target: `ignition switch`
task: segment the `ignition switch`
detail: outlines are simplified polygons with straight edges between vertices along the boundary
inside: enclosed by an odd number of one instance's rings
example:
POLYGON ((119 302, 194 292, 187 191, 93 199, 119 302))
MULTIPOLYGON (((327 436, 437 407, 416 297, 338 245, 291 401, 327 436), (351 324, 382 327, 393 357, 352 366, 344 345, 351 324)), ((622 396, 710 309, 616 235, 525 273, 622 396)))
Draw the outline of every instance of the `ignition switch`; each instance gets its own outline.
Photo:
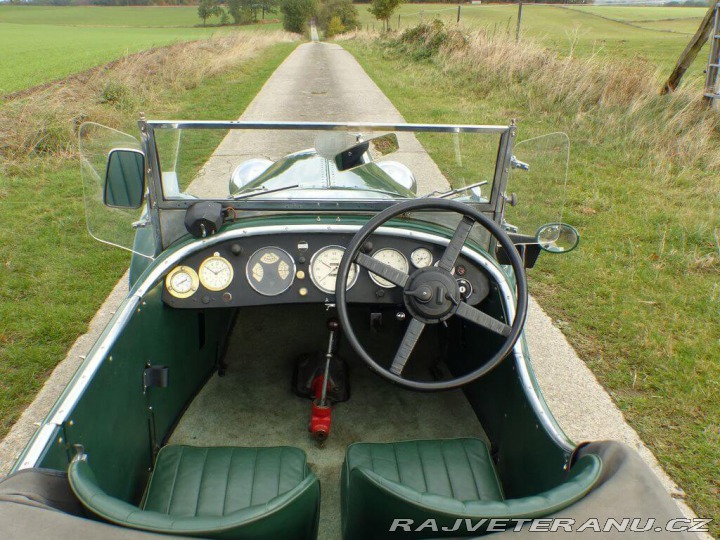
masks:
POLYGON ((471 283, 467 279, 461 278, 456 280, 458 285, 460 295, 463 301, 465 301, 473 294, 473 289, 471 283))

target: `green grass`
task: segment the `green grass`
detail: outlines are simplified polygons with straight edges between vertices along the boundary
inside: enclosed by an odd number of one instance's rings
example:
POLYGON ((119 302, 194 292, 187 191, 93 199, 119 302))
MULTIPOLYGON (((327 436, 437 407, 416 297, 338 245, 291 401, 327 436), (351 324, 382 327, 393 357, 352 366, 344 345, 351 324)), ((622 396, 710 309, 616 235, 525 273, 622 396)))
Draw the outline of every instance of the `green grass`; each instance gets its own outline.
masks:
POLYGON ((178 42, 207 38, 216 33, 243 30, 259 30, 279 29, 280 23, 235 27, 194 27, 200 23, 195 7, 163 8, 88 7, 0 6, 0 47, 4 58, 13 60, 0 63, 0 96, 66 77, 73 74, 143 50, 178 42))
MULTIPOLYGON (((0 177, 0 285, 0 439, 4 436, 23 410, 32 400, 54 367, 61 361, 72 342, 87 329, 88 322, 129 264, 129 253, 97 243, 91 239, 86 230, 79 162, 45 159, 26 171, 0 177)), ((253 59, 221 75, 209 79, 196 88, 176 93, 166 92, 160 106, 146 110, 149 117, 172 116, 209 119, 237 118, 256 94, 269 76, 297 44, 283 43, 271 47, 253 59), (233 99, 216 99, 221 94, 233 99)), ((129 127, 135 123, 135 116, 126 119, 129 127)))
POLYGON ((155 6, 117 7, 85 6, 80 7, 70 6, 17 6, 2 5, 0 9, 0 23, 10 23, 26 25, 46 25, 82 27, 187 27, 200 26, 202 21, 198 17, 196 6, 179 6, 175 7, 155 6))
MULTIPOLYGON (((561 52, 569 52, 572 48, 577 55, 596 55, 607 58, 616 58, 620 57, 649 62, 668 75, 687 44, 690 36, 676 32, 694 33, 705 12, 705 8, 625 7, 606 6, 564 7, 526 4, 523 9, 522 33, 529 37, 541 39, 545 44, 561 52), (648 23, 635 21, 655 21, 648 23), (671 21, 663 19, 680 19, 671 21)), ((463 5, 461 11, 461 26, 470 29, 484 27, 496 32, 509 32, 514 36, 517 19, 517 5, 463 5)), ((399 10, 401 30, 417 24, 421 19, 426 22, 436 17, 447 23, 455 23, 457 15, 457 6, 430 4, 403 4, 399 10)), ((693 67, 686 75, 685 84, 699 84, 707 59, 704 48, 693 67)), ((367 11, 367 6, 358 5, 364 27, 380 29, 380 24, 367 11)), ((398 19, 397 14, 391 19, 391 28, 396 30, 398 19)))
POLYGON ((717 275, 720 268, 720 203, 716 173, 692 165, 667 178, 657 174, 638 151, 594 128, 596 111, 580 114, 559 104, 555 109, 541 110, 525 84, 493 85, 492 79, 479 86, 471 74, 462 74, 430 61, 414 61, 397 49, 355 41, 343 42, 409 122, 505 123, 511 118, 518 118, 520 139, 560 130, 568 132, 572 142, 569 188, 564 220, 578 227, 583 238, 580 249, 563 256, 543 255, 529 274, 532 292, 559 325, 665 468, 688 494, 688 501, 700 516, 720 516, 720 400, 720 282, 717 275))

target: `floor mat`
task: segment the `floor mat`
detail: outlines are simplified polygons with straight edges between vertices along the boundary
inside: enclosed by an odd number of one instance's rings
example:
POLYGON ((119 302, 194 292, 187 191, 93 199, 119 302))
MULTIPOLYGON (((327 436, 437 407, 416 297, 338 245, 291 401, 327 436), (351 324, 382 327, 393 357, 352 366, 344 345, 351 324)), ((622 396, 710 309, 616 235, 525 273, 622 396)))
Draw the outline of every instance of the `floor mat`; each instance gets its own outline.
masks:
POLYGON ((170 443, 197 445, 268 446, 285 445, 299 447, 306 451, 310 465, 321 481, 322 499, 319 539, 336 540, 340 538, 340 474, 346 447, 353 442, 379 442, 460 437, 485 437, 479 422, 461 391, 428 394, 407 391, 386 382, 345 351, 350 367, 351 396, 349 401, 335 405, 331 434, 322 448, 308 436, 310 401, 299 397, 292 392, 291 383, 294 361, 300 352, 325 349, 327 337, 323 322, 312 317, 292 317, 298 327, 277 329, 276 311, 260 310, 252 316, 239 320, 231 337, 228 350, 229 367, 224 377, 214 376, 189 407, 170 439, 170 443), (270 341, 267 335, 283 335, 270 341))

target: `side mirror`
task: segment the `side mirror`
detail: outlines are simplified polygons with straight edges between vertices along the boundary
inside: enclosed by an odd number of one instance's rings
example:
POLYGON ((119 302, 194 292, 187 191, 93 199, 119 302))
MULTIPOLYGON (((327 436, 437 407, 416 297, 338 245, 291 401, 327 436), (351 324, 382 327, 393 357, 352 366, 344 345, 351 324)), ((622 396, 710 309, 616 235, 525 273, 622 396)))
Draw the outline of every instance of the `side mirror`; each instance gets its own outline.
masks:
POLYGON ((343 171, 351 169, 364 164, 378 157, 384 156, 399 150, 399 144, 397 136, 393 132, 385 135, 379 136, 356 144, 344 150, 336 155, 334 160, 338 170, 343 171))
POLYGON ((103 197, 103 201, 106 206, 115 208, 136 209, 140 208, 144 200, 145 176, 145 157, 143 153, 137 150, 129 149, 113 149, 108 156, 103 197))
POLYGON ((553 253, 565 253, 573 250, 579 244, 580 238, 579 234, 575 228, 565 223, 550 223, 544 225, 539 228, 536 234, 536 239, 541 249, 553 253))

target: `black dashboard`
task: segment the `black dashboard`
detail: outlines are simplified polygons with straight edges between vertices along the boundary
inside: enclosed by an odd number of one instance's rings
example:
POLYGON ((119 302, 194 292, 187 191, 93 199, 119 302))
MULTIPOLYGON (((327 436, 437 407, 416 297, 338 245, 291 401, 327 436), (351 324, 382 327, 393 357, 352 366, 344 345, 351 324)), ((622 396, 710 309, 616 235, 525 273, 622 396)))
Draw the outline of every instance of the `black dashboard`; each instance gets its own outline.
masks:
MULTIPOLYGON (((206 308, 301 303, 335 303, 335 278, 344 250, 352 237, 350 233, 288 233, 244 237, 225 241, 191 254, 167 273, 163 290, 163 300, 167 305, 177 308, 206 308)), ((420 268, 436 263, 442 255, 445 247, 423 240, 378 234, 373 236, 366 248, 366 254, 409 274, 420 268)), ((349 275, 347 299, 350 303, 403 304, 402 290, 356 265, 349 275)), ((461 255, 453 270, 464 300, 475 306, 489 294, 489 277, 483 269, 461 255)))

